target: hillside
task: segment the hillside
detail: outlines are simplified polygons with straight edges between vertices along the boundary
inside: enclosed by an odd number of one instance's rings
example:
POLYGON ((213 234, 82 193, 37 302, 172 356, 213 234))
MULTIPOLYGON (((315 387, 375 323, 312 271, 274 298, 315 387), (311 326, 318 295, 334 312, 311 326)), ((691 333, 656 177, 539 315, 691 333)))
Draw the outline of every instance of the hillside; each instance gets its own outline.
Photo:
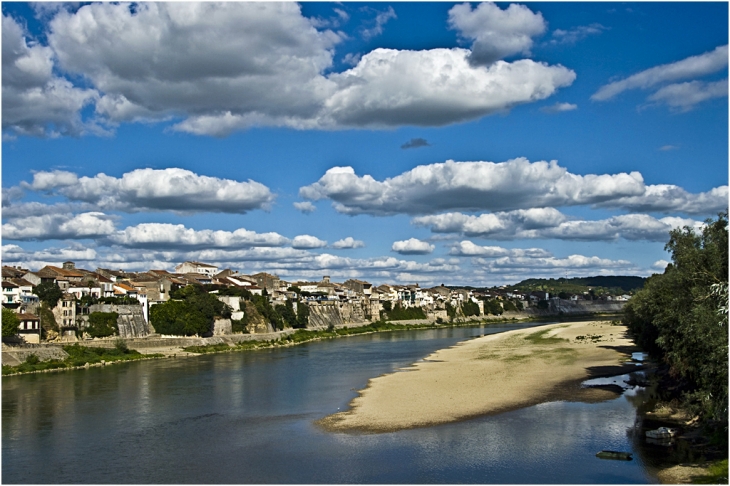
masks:
POLYGON ((522 281, 512 287, 518 290, 525 291, 530 291, 541 290, 553 293, 559 292, 576 293, 582 293, 592 289, 596 295, 609 294, 614 295, 624 293, 628 293, 642 288, 646 279, 642 277, 632 276, 596 276, 594 277, 546 279, 533 278, 522 281))

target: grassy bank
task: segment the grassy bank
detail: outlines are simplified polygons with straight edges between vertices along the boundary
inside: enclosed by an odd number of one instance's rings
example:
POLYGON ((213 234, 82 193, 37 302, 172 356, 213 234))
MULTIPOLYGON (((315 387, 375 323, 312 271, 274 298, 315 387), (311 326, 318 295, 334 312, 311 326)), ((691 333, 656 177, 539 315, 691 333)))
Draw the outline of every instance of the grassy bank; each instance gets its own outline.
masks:
POLYGON ((6 375, 47 371, 59 369, 74 369, 94 365, 103 365, 114 362, 123 361, 130 361, 150 358, 163 357, 161 354, 145 355, 128 348, 124 341, 118 340, 114 348, 87 347, 76 344, 62 347, 69 356, 63 360, 57 359, 42 361, 34 354, 29 355, 24 362, 17 366, 2 365, 2 375, 6 375))

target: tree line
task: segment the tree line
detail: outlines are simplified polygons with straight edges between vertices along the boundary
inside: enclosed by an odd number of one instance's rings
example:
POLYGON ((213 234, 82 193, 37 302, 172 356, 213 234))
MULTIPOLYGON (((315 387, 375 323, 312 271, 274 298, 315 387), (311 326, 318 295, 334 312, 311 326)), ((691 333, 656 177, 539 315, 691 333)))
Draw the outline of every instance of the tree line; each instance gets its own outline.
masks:
POLYGON ((635 340, 649 355, 666 366, 669 374, 675 381, 674 388, 680 390, 685 405, 705 420, 721 423, 727 428, 728 408, 728 212, 723 212, 714 220, 707 220, 703 229, 699 233, 688 227, 672 230, 665 249, 670 252, 672 261, 662 274, 657 274, 648 278, 643 288, 626 304, 624 321, 635 340))

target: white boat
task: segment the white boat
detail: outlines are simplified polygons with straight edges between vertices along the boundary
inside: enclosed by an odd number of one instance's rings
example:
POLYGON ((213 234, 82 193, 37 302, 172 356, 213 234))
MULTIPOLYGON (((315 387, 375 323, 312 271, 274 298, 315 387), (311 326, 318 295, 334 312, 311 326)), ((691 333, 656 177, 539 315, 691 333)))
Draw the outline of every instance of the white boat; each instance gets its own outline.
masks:
POLYGON ((655 430, 646 431, 646 437, 653 439, 668 439, 672 438, 676 435, 677 431, 676 429, 665 427, 661 427, 655 430))

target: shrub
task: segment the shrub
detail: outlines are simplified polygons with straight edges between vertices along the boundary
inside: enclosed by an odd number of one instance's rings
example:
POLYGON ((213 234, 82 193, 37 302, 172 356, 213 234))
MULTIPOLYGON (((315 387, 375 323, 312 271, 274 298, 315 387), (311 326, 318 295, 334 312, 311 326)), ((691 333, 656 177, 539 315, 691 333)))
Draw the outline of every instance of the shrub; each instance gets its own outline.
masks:
POLYGON ((89 316, 89 325, 86 329, 86 332, 92 337, 98 338, 111 336, 119 332, 117 323, 118 317, 118 313, 114 312, 92 312, 89 316))
POLYGON ((10 337, 14 336, 18 333, 20 321, 16 313, 9 309, 2 307, 2 337, 10 337))

